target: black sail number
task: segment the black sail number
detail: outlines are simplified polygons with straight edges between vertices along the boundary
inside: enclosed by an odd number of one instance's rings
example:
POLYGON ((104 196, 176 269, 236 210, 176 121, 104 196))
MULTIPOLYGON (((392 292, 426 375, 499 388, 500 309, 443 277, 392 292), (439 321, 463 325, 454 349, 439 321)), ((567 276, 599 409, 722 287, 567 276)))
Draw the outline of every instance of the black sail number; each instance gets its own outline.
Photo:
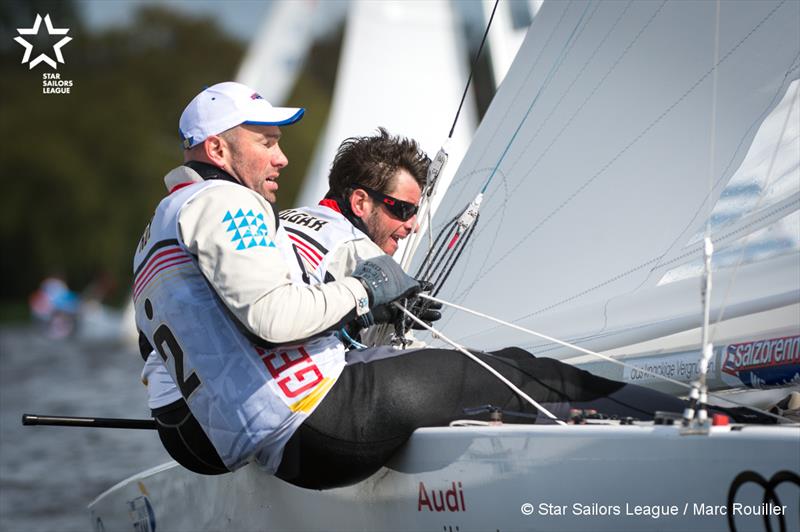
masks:
POLYGON ((201 383, 199 378, 194 371, 184 379, 184 370, 183 351, 177 340, 172 332, 166 324, 161 324, 156 330, 153 335, 155 346, 164 362, 167 363, 170 354, 175 362, 175 368, 177 380, 177 384, 184 398, 188 398, 201 383))

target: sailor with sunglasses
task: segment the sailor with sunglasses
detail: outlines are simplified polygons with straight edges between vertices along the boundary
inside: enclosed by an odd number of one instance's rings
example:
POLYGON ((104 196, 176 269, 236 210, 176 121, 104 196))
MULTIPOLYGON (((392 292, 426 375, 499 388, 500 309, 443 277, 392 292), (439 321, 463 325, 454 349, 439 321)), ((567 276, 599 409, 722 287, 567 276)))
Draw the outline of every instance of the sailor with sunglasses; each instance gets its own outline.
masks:
MULTIPOLYGON (((383 255, 394 255, 400 242, 416 229, 416 215, 430 160, 413 140, 389 135, 385 129, 379 128, 378 134, 371 137, 355 137, 346 139, 340 146, 329 173, 330 190, 318 205, 282 211, 279 216, 290 241, 294 256, 290 262, 300 268, 300 275, 308 283, 323 283, 346 277, 353 271, 359 261, 383 255)), ((393 305, 386 305, 360 317, 341 332, 346 345, 363 347, 356 338, 361 329, 376 324, 397 322, 403 316, 393 305)), ((417 310, 418 317, 429 323, 440 319, 439 305, 425 307, 409 304, 409 308, 417 310)), ((374 333, 370 345, 386 343, 388 336, 374 333)), ((419 347, 424 344, 415 343, 402 347, 419 347)))
MULTIPOLYGON (((287 442, 277 476, 302 487, 320 489, 350 484, 370 476, 396 452, 417 427, 448 425, 450 421, 465 417, 464 409, 488 404, 510 411, 531 413, 531 408, 491 374, 455 350, 422 347, 403 351, 379 345, 348 350, 346 367, 327 396, 287 442)), ((290 263, 296 274, 311 284, 334 281, 347 275, 365 258, 396 252, 398 243, 415 229, 417 206, 430 161, 413 140, 392 136, 382 128, 375 136, 349 138, 340 145, 329 175, 330 190, 319 205, 286 210, 280 213, 281 224, 290 239, 290 263)), ((654 391, 605 379, 552 359, 534 357, 522 349, 511 347, 493 353, 474 353, 561 418, 567 418, 571 408, 595 409, 605 414, 641 418, 651 417, 656 410, 682 412, 683 401, 654 391)), ((368 315, 373 321, 357 318, 357 326, 396 319, 388 306, 373 308, 368 315)), ((421 316, 422 320, 437 320, 438 312, 421 316)), ((531 422, 530 418, 508 417, 507 421, 531 422)))

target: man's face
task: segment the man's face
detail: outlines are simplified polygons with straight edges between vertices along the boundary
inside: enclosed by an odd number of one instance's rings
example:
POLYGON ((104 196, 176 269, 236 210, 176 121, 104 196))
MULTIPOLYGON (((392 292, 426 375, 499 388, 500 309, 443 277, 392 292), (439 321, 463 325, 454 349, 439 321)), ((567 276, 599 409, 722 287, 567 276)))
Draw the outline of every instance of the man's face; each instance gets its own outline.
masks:
MULTIPOLYGON (((387 255, 393 255, 397 250, 400 240, 410 235, 412 231, 416 230, 417 222, 416 215, 405 221, 400 220, 394 216, 379 202, 368 196, 366 202, 366 212, 362 219, 366 226, 368 234, 375 244, 379 246, 387 255)), ((421 194, 420 186, 406 169, 399 169, 391 181, 395 184, 386 194, 395 198, 418 206, 421 194)))
POLYGON ((289 163, 278 144, 281 134, 279 127, 275 126, 241 125, 231 131, 225 138, 229 148, 226 159, 226 169, 244 185, 260 194, 268 201, 275 203, 277 196, 279 171, 289 163))

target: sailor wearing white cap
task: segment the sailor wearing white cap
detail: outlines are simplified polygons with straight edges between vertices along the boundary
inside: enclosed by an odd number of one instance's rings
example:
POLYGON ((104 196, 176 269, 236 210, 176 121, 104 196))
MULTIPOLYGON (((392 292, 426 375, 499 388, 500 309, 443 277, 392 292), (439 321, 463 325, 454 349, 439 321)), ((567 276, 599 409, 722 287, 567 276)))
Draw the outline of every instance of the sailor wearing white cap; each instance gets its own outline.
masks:
POLYGON ((329 331, 378 306, 417 292, 420 285, 387 256, 367 261, 350 276, 331 283, 308 287, 288 265, 294 259, 271 202, 275 202, 280 172, 289 162, 279 146, 280 126, 291 124, 303 117, 304 109, 273 107, 254 90, 240 83, 224 82, 205 89, 190 102, 179 119, 185 163, 164 177, 169 193, 158 206, 139 243, 134 259, 134 307, 144 356, 148 358, 143 377, 148 382, 151 409, 161 426, 159 433, 169 453, 187 468, 206 474, 233 470, 253 459, 272 472, 278 468, 285 443, 330 390, 345 365, 344 347, 329 331))
POLYGON ((306 109, 301 108, 292 108, 274 107, 254 90, 243 84, 235 82, 222 82, 207 88, 200 93, 189 103, 180 117, 179 128, 185 150, 189 149, 202 142, 210 136, 219 134, 241 124, 271 126, 280 126, 293 124, 301 119, 306 109))

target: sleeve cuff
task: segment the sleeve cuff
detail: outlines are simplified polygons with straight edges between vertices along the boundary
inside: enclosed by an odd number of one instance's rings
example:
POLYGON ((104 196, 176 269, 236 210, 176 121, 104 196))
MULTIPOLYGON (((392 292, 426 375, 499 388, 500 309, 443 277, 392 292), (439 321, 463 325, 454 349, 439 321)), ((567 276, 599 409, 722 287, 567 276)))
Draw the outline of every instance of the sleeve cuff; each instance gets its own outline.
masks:
POLYGON ((351 293, 355 302, 356 315, 359 316, 366 314, 370 311, 369 301, 369 297, 367 292, 360 280, 352 277, 345 277, 342 281, 351 293))

